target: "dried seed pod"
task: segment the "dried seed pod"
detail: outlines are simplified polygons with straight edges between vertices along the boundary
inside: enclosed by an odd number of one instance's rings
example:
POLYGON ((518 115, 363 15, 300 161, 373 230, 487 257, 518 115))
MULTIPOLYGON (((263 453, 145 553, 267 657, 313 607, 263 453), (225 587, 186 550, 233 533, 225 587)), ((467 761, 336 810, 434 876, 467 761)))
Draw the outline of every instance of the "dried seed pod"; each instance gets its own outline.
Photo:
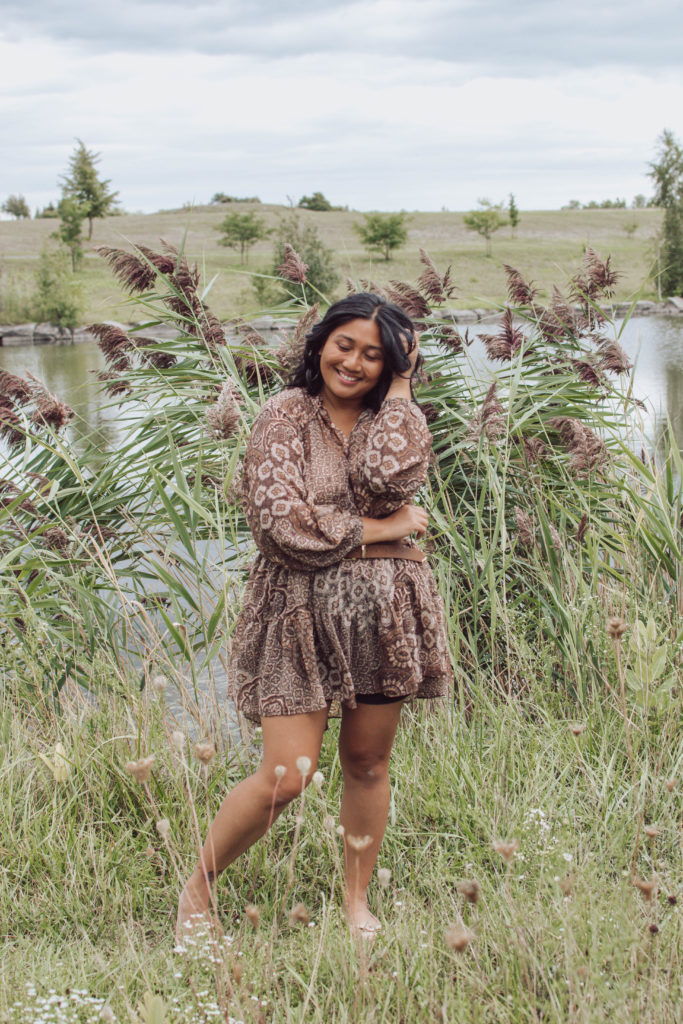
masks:
POLYGON ((445 929, 444 936, 446 944, 449 948, 457 952, 463 952, 472 941, 474 937, 473 933, 462 924, 454 922, 445 929))

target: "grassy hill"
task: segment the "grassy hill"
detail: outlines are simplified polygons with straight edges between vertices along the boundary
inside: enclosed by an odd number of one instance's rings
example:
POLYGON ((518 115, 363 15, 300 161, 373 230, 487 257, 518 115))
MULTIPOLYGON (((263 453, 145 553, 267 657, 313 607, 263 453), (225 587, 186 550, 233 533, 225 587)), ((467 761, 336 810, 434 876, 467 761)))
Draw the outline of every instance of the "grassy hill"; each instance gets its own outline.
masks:
MULTIPOLYGON (((523 212, 514 239, 508 226, 493 236, 492 257, 486 258, 483 239, 464 228, 463 212, 410 213, 408 242, 389 263, 367 256, 352 225, 363 220, 361 212, 345 211, 322 213, 298 210, 301 220, 314 223, 326 244, 337 253, 336 262, 342 277, 371 278, 380 285, 392 278, 414 280, 419 272, 418 247, 425 247, 439 267, 452 263, 457 289, 454 306, 479 307, 502 301, 506 292, 502 263, 511 263, 545 290, 574 271, 587 244, 603 255, 612 254, 614 264, 622 273, 616 298, 629 299, 642 287, 642 297, 654 297, 654 284, 648 279, 653 263, 653 237, 661 225, 661 210, 596 210, 523 212), (630 236, 626 229, 635 223, 638 227, 630 236)), ((291 210, 278 206, 241 204, 237 207, 207 206, 148 214, 128 214, 95 222, 94 239, 85 245, 86 255, 79 276, 83 282, 85 305, 84 322, 105 319, 133 321, 145 318, 143 309, 124 302, 124 295, 102 260, 93 252, 97 245, 123 246, 132 241, 155 246, 161 237, 177 245, 187 232, 186 252, 199 263, 205 282, 218 274, 208 301, 222 319, 259 308, 248 272, 268 271, 272 258, 272 238, 259 243, 251 251, 248 267, 240 265, 238 252, 219 246, 216 228, 229 209, 256 210, 274 228, 291 210)), ((0 322, 16 322, 28 318, 35 266, 42 247, 56 245, 50 238, 56 224, 52 219, 0 223, 0 322)), ((342 282, 337 295, 346 293, 342 282)))

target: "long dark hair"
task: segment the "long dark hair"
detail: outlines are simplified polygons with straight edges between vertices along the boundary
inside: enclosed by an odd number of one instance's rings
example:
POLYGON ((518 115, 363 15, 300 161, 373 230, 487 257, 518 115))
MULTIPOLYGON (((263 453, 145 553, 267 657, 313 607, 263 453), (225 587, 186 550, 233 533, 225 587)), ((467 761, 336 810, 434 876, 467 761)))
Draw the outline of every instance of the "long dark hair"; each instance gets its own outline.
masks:
MULTIPOLYGON (((286 383, 286 387, 302 387, 311 395, 319 394, 323 386, 323 380, 320 370, 320 352, 332 332, 355 319, 374 320, 378 326, 384 357, 384 365, 378 382, 373 389, 363 397, 363 404, 377 412, 383 402, 395 373, 405 374, 411 366, 406 350, 412 351, 415 343, 414 336, 415 327, 403 310, 374 293, 354 293, 330 306, 324 317, 307 335, 302 358, 286 383)), ((422 363, 422 356, 418 356, 415 372, 422 363)))

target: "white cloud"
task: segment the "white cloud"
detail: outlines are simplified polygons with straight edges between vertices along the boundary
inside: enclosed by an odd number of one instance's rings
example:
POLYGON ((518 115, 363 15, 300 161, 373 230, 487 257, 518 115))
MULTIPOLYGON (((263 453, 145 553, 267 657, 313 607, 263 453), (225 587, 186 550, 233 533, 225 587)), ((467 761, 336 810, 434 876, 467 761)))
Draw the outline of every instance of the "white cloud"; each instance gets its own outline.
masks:
MULTIPOLYGON (((4 39, 0 36, 0 109, 4 130, 0 195, 20 191, 36 206, 58 196, 57 183, 77 137, 102 154, 101 172, 111 179, 127 209, 153 209, 208 199, 218 189, 277 202, 320 188, 332 201, 360 208, 470 208, 484 194, 498 200, 513 190, 524 207, 558 206, 570 198, 597 199, 650 191, 645 172, 658 134, 665 125, 680 133, 683 79, 679 69, 646 69, 643 63, 589 65, 597 46, 590 16, 614 36, 600 36, 606 53, 650 52, 654 35, 629 36, 644 20, 635 4, 621 4, 621 22, 615 22, 616 4, 607 4, 589 16, 584 0, 572 6, 529 0, 513 10, 499 3, 381 0, 360 4, 295 2, 284 9, 271 3, 177 3, 123 2, 102 10, 68 0, 59 6, 27 1, 9 5, 4 39), (540 48, 554 28, 561 32, 552 48, 524 66, 513 44, 526 32, 522 53, 540 48), (568 38, 576 51, 571 65, 568 38)), ((672 4, 658 0, 659 14, 672 4)))

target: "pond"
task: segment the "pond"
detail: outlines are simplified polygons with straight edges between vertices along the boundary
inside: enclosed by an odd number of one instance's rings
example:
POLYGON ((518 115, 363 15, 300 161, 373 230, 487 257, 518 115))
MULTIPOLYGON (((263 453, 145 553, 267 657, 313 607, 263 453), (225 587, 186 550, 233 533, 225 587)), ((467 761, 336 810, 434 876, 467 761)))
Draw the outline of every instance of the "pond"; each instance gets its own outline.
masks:
MULTIPOLYGON (((92 433, 103 449, 114 448, 119 434, 118 425, 119 414, 116 404, 109 404, 98 391, 95 374, 104 368, 104 360, 96 344, 92 342, 61 346, 52 345, 0 348, 0 367, 23 377, 27 370, 43 381, 48 388, 76 411, 76 418, 70 429, 74 440, 92 433)), ((668 416, 671 421, 679 446, 683 450, 683 315, 633 318, 625 326, 620 342, 635 365, 633 380, 633 393, 647 405, 644 415, 646 435, 651 442, 655 442, 668 416)), ((469 328, 470 335, 493 330, 490 325, 469 328)))

